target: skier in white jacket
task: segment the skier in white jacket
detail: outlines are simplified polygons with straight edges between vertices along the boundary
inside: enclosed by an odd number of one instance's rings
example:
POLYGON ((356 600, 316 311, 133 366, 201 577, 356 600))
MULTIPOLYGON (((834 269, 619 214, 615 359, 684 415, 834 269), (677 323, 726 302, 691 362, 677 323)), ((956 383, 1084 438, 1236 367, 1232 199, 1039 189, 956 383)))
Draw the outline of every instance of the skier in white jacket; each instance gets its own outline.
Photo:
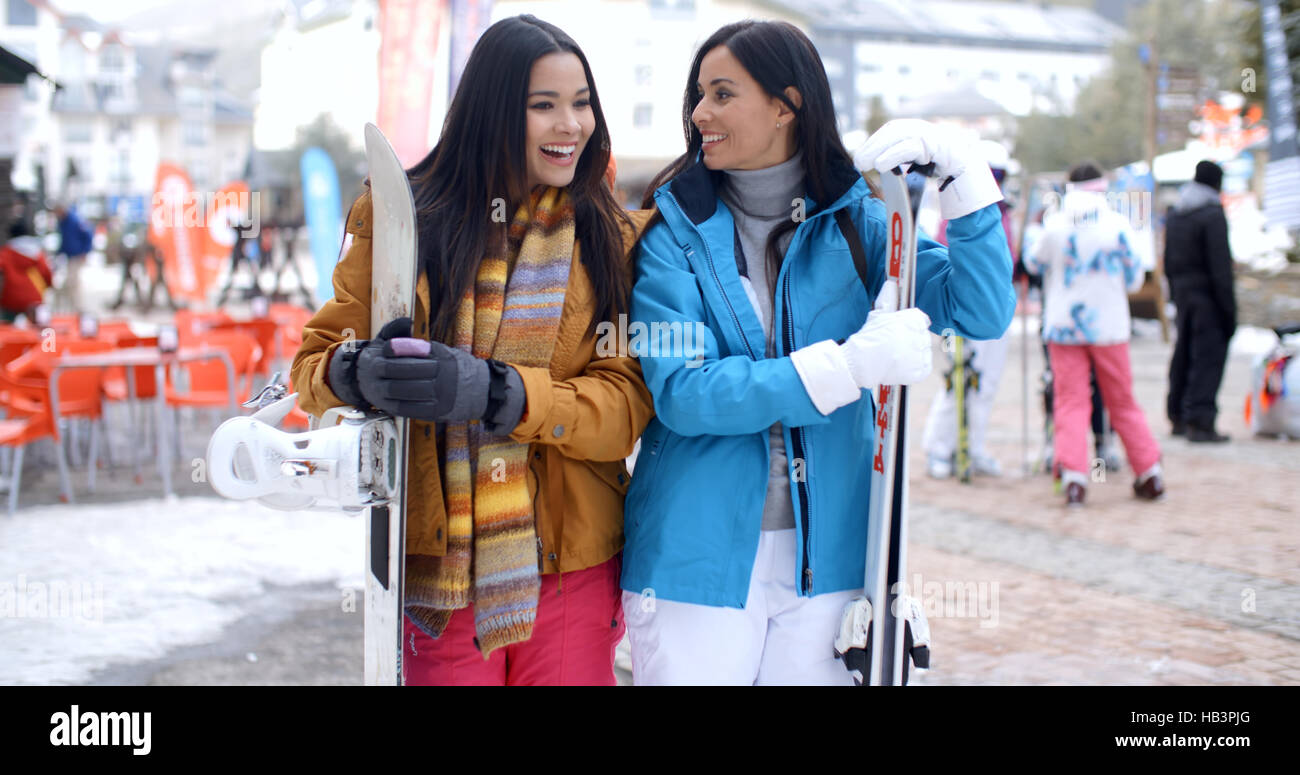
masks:
POLYGON ((1139 257, 1132 251, 1133 239, 1127 220, 1109 208, 1105 199, 1106 181, 1099 167, 1085 162, 1071 169, 1062 208, 1045 219, 1042 237, 1024 262, 1027 272, 1044 276, 1043 336, 1048 346, 1054 379, 1056 431, 1054 440, 1056 465, 1070 506, 1083 504, 1090 471, 1104 465, 1101 461, 1088 462, 1086 437, 1090 408, 1090 369, 1095 369, 1101 396, 1137 477, 1133 490, 1139 498, 1154 500, 1164 495, 1159 447, 1134 397, 1128 349, 1131 328, 1127 294, 1141 287, 1143 276, 1139 257))

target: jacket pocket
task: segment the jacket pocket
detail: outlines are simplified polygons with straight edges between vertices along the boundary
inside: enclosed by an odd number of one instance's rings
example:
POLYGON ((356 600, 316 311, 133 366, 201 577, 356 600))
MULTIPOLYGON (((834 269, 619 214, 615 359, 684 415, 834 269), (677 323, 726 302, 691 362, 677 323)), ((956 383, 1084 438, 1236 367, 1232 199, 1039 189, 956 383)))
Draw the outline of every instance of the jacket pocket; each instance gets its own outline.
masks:
POLYGON ((640 523, 643 513, 643 507, 650 491, 657 485, 655 476, 666 453, 669 439, 674 435, 660 423, 653 419, 641 439, 641 447, 637 457, 625 501, 624 518, 627 529, 635 529, 640 523))

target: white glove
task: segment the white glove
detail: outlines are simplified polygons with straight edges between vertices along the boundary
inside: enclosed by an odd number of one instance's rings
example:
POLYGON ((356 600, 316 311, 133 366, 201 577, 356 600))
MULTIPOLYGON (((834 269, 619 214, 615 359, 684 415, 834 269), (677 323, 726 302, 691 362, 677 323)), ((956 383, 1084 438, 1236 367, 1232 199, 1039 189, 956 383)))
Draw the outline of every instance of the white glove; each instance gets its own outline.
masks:
POLYGON ((930 318, 917 307, 894 312, 873 310, 862 328, 841 345, 831 340, 818 342, 791 353, 790 358, 815 407, 824 415, 859 399, 861 389, 873 390, 881 384, 904 385, 921 381, 930 374, 932 366, 931 342, 929 332, 930 318))
POLYGON ((939 199, 941 216, 948 221, 960 217, 1002 200, 1002 195, 989 167, 976 145, 962 140, 949 130, 920 119, 897 119, 888 122, 871 135, 853 157, 856 165, 862 172, 873 168, 884 174, 890 174, 893 168, 912 163, 921 165, 933 162, 935 166, 934 176, 940 181, 941 189, 939 199))

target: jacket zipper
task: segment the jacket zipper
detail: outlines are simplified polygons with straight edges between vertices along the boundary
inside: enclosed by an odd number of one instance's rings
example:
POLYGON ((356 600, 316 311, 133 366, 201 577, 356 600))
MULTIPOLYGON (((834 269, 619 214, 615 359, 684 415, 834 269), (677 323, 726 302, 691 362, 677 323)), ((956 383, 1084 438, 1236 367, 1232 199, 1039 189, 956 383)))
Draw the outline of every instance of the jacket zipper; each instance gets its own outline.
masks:
MULTIPOLYGON (((803 567, 802 586, 804 594, 811 596, 813 585, 813 572, 810 556, 810 519, 809 492, 807 487, 808 473, 808 461, 805 455, 804 438, 800 427, 790 428, 794 459, 804 461, 804 478, 796 483, 800 498, 800 515, 803 539, 802 552, 802 561, 803 567)), ((787 356, 794 350, 794 344, 789 273, 787 270, 783 292, 785 301, 784 310, 785 352, 787 356)))
MULTIPOLYGON (((804 594, 811 596, 813 587, 813 570, 810 557, 810 516, 809 493, 807 485, 808 471, 803 435, 800 428, 791 428, 792 448, 796 458, 805 460, 804 479, 796 484, 800 497, 800 516, 803 533, 802 557, 803 571, 801 584, 804 594)), ((692 227, 701 239, 711 272, 743 343, 751 359, 756 359, 729 299, 721 285, 707 241, 692 222, 692 227)), ((790 279, 787 271, 784 284, 785 312, 784 320, 785 340, 785 356, 794 350, 794 340, 791 308, 790 279)), ((665 196, 682 212, 680 204, 670 192, 665 192, 665 196)), ((685 245, 688 258, 694 251, 685 245)), ((816 215, 824 215, 826 211, 816 215)))
MULTIPOLYGON (((700 238, 709 265, 710 271, 722 297, 741 340, 751 360, 757 360, 740 323, 737 315, 722 285, 715 266, 714 260, 708 247, 708 242, 700 233, 698 228, 692 223, 692 227, 700 238)), ((665 196, 670 199, 680 212, 681 206, 672 194, 666 192, 665 196)), ((686 250, 686 254, 688 258, 694 253, 693 249, 688 246, 683 246, 686 250)))

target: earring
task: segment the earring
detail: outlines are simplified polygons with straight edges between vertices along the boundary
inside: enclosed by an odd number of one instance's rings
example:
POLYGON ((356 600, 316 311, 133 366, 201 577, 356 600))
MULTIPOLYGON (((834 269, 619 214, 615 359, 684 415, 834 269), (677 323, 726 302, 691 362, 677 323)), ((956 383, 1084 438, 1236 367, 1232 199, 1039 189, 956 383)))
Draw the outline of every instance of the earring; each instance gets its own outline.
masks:
POLYGON ((776 128, 781 128, 782 124, 783 123, 779 122, 776 124, 776 128))

